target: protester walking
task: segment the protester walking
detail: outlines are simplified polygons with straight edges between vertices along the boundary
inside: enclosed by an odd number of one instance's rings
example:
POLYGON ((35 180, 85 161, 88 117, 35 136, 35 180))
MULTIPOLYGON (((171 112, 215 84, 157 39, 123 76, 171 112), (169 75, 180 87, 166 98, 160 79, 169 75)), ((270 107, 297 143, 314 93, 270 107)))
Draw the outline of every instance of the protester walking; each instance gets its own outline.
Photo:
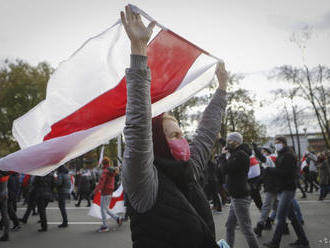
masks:
POLYGON ((71 182, 71 178, 68 172, 69 172, 67 168, 63 165, 64 166, 60 166, 57 170, 57 175, 55 178, 55 184, 57 189, 58 195, 58 205, 61 213, 62 219, 62 223, 57 227, 62 228, 68 227, 68 221, 66 209, 66 200, 70 199, 71 182))
POLYGON ((16 231, 20 229, 21 227, 16 213, 17 209, 17 201, 20 188, 19 178, 18 177, 18 173, 13 172, 10 176, 8 182, 8 212, 9 216, 12 221, 14 225, 11 230, 14 231, 16 231))
POLYGON ((270 148, 265 148, 267 147, 262 148, 260 153, 258 152, 258 148, 254 146, 254 150, 257 151, 256 156, 262 163, 264 169, 262 175, 262 179, 264 187, 264 201, 262 205, 260 219, 257 225, 254 229, 254 231, 258 237, 261 237, 263 229, 270 229, 272 224, 272 220, 268 217, 275 204, 277 198, 278 188, 275 181, 273 176, 269 172, 266 168, 274 168, 275 164, 271 158, 271 152, 270 148))
POLYGON ((9 241, 9 228, 10 222, 9 224, 8 207, 8 200, 7 202, 8 196, 8 187, 7 189, 9 177, 9 173, 4 171, 0 171, 0 211, 2 219, 2 223, 4 231, 2 236, 0 237, 0 241, 9 241))
POLYGON ((53 196, 54 180, 53 174, 49 174, 47 175, 42 177, 40 176, 36 176, 33 182, 33 186, 35 187, 36 193, 36 197, 38 209, 39 214, 40 218, 41 229, 37 230, 40 232, 46 232, 48 229, 47 219, 46 212, 46 208, 49 202, 53 200, 53 196))
POLYGON ((116 215, 109 210, 109 207, 112 196, 115 186, 115 176, 119 174, 119 168, 115 168, 111 165, 111 161, 108 157, 104 157, 104 158, 102 162, 103 167, 103 171, 99 181, 97 185, 94 190, 94 194, 96 194, 99 190, 101 193, 101 213, 103 225, 98 229, 98 232, 104 232, 109 231, 109 228, 107 222, 107 214, 117 222, 118 226, 121 226, 122 222, 122 218, 121 217, 116 215))
POLYGON ((249 248, 255 248, 259 247, 256 237, 252 229, 252 225, 250 215, 250 208, 251 202, 250 191, 248 183, 248 174, 250 166, 250 158, 251 151, 247 145, 243 143, 243 138, 239 132, 232 132, 227 135, 227 146, 223 149, 223 153, 219 158, 223 173, 227 175, 227 184, 228 190, 231 196, 231 203, 226 225, 226 240, 231 247, 234 247, 235 235, 235 229, 238 223, 247 243, 249 248))
POLYGON ((319 182, 317 181, 318 171, 316 166, 317 162, 317 156, 313 153, 315 152, 307 152, 306 155, 307 158, 306 159, 308 165, 309 171, 309 180, 310 188, 309 193, 313 193, 313 192, 314 186, 316 191, 319 189, 319 182))
POLYGON ((28 219, 31 213, 32 211, 34 216, 37 214, 35 210, 35 209, 37 205, 37 195, 36 188, 34 185, 35 176, 32 176, 29 181, 27 197, 27 208, 22 218, 21 218, 18 220, 24 224, 28 223, 28 219))
POLYGON ((211 199, 213 203, 213 207, 217 214, 222 212, 222 205, 221 201, 219 197, 219 189, 218 172, 217 164, 211 160, 210 160, 207 166, 207 175, 208 173, 207 180, 208 178, 205 192, 206 190, 208 198, 209 199, 211 199))
POLYGON ((325 153, 321 153, 318 159, 318 163, 317 167, 319 168, 320 188, 321 188, 320 193, 319 200, 323 201, 322 200, 327 197, 328 191, 328 184, 330 177, 330 172, 329 163, 325 153))
POLYGON ((207 200, 200 183, 202 171, 206 169, 221 123, 226 104, 225 98, 226 94, 227 76, 224 65, 218 65, 216 72, 219 83, 219 88, 215 93, 213 98, 204 112, 197 130, 197 134, 189 145, 185 139, 176 119, 168 114, 162 114, 152 119, 151 114, 150 87, 151 76, 147 64, 146 48, 155 23, 151 22, 147 28, 142 23, 140 15, 131 11, 130 6, 126 6, 126 14, 121 13, 122 22, 131 41, 131 67, 126 70, 127 90, 126 123, 124 131, 126 144, 122 169, 122 182, 127 198, 127 202, 131 223, 133 248, 170 247, 213 248, 218 247, 215 240, 215 229, 212 214, 207 200))
POLYGON ((78 193, 78 201, 75 205, 76 207, 80 207, 81 202, 84 198, 88 203, 86 207, 90 207, 91 203, 90 202, 90 195, 92 188, 92 180, 90 171, 86 169, 84 169, 81 174, 79 178, 78 193))
POLYGON ((272 239, 270 242, 263 244, 267 247, 272 248, 279 248, 284 228, 285 230, 286 221, 287 217, 289 218, 293 227, 298 238, 296 242, 290 244, 291 246, 300 247, 309 247, 309 242, 307 238, 303 228, 301 224, 298 220, 296 215, 294 211, 293 202, 295 196, 296 186, 297 160, 295 155, 287 145, 287 139, 283 136, 277 136, 275 139, 275 148, 278 154, 274 168, 266 168, 267 173, 269 173, 274 176, 274 178, 278 186, 279 194, 279 201, 277 209, 277 222, 274 234, 272 239))

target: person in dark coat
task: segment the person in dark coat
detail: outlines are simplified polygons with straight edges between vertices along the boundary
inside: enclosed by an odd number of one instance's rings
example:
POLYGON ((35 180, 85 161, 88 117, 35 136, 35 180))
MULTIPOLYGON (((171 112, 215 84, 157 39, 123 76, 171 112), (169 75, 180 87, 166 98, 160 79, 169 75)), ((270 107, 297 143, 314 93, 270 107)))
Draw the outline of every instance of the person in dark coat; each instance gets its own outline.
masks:
POLYGON ((88 202, 87 207, 90 207, 91 203, 90 202, 90 194, 92 190, 91 183, 92 185, 92 180, 90 171, 88 170, 83 170, 79 178, 78 193, 79 196, 78 201, 75 205, 76 207, 80 207, 81 202, 84 198, 88 202))
POLYGON ((9 241, 9 228, 10 222, 9 224, 8 207, 8 187, 9 173, 5 171, 0 171, 0 211, 2 219, 2 223, 4 231, 3 235, 0 237, 0 241, 9 241))
POLYGON ((264 243, 265 246, 271 248, 279 248, 282 236, 285 229, 287 216, 289 218, 298 238, 296 242, 292 243, 291 242, 291 246, 302 247, 309 247, 309 242, 307 238, 303 228, 301 224, 298 220, 296 215, 294 211, 293 201, 295 197, 296 187, 297 160, 296 156, 288 146, 287 143, 287 139, 283 136, 275 136, 275 148, 278 154, 274 168, 266 168, 266 172, 274 176, 278 188, 279 194, 279 201, 277 209, 277 222, 274 234, 272 239, 270 242, 264 243))
POLYGON ((126 14, 121 12, 122 22, 131 41, 131 67, 126 70, 127 88, 126 123, 124 133, 126 142, 122 170, 122 177, 123 189, 126 194, 130 218, 131 235, 134 248, 146 248, 163 247, 180 248, 184 247, 195 248, 218 248, 215 238, 215 228, 213 219, 207 199, 200 184, 202 174, 206 167, 219 130, 226 103, 225 98, 226 94, 227 74, 223 64, 219 64, 216 71, 219 82, 219 87, 214 94, 213 98, 204 112, 195 136, 190 145, 183 137, 183 133, 174 117, 167 114, 162 114, 152 119, 150 95, 150 84, 151 80, 150 71, 147 66, 147 45, 156 22, 152 22, 147 29, 143 23, 139 14, 133 12, 130 7, 126 5, 126 14))
POLYGON ((60 166, 57 170, 57 175, 55 178, 55 182, 58 194, 58 204, 61 214, 62 218, 62 222, 63 223, 58 226, 60 228, 64 228, 68 226, 68 221, 65 203, 67 199, 70 199, 71 181, 71 180, 68 169, 63 165, 64 166, 60 166))
POLYGON ((9 216, 12 221, 14 225, 12 229, 14 231, 16 231, 20 229, 21 227, 18 218, 16 214, 17 206, 17 201, 20 188, 20 185, 18 175, 17 173, 12 173, 9 178, 8 183, 8 210, 9 216))
POLYGON ((207 170, 208 177, 207 190, 206 190, 210 199, 213 201, 213 206, 216 212, 222 212, 222 205, 221 201, 219 197, 219 190, 218 171, 217 164, 211 160, 210 160, 207 166, 208 169, 207 170))
POLYGON ((247 145, 243 143, 243 138, 241 134, 237 132, 232 132, 227 135, 227 146, 223 149, 223 153, 219 158, 222 170, 225 175, 227 175, 227 184, 228 190, 232 198, 231 200, 231 204, 226 224, 226 240, 231 247, 234 247, 236 225, 239 224, 240 228, 246 239, 248 247, 253 248, 259 247, 256 237, 252 229, 252 225, 250 215, 250 210, 249 210, 251 202, 250 189, 248 182, 248 174, 250 166, 250 155, 251 151, 247 145))
POLYGON ((263 204, 262 204, 260 220, 257 225, 254 229, 254 231, 258 237, 261 237, 263 229, 270 229, 272 221, 269 217, 270 212, 274 207, 277 197, 278 190, 273 176, 269 172, 266 168, 271 168, 275 167, 275 163, 271 158, 271 152, 270 148, 264 147, 259 153, 259 149, 254 145, 255 154, 258 160, 262 162, 262 166, 264 169, 262 173, 262 179, 264 186, 264 191, 265 195, 263 204))
POLYGON ((320 193, 319 200, 322 200, 327 196, 328 192, 328 184, 330 177, 330 170, 328 161, 325 153, 321 153, 318 158, 318 164, 317 166, 319 170, 319 177, 320 189, 321 187, 320 193))
POLYGON ((27 191, 27 208, 22 218, 21 218, 18 220, 24 224, 28 223, 28 219, 31 213, 31 211, 33 215, 37 215, 36 211, 35 209, 37 205, 37 201, 36 188, 35 188, 33 183, 35 179, 35 176, 31 176, 28 184, 26 187, 28 188, 27 191))
POLYGON ((49 202, 53 200, 54 179, 53 174, 49 174, 47 175, 42 177, 40 176, 36 176, 33 182, 33 187, 35 188, 36 192, 36 197, 38 209, 39 214, 40 218, 41 229, 37 230, 40 232, 45 232, 49 229, 48 228, 46 213, 46 208, 49 202))

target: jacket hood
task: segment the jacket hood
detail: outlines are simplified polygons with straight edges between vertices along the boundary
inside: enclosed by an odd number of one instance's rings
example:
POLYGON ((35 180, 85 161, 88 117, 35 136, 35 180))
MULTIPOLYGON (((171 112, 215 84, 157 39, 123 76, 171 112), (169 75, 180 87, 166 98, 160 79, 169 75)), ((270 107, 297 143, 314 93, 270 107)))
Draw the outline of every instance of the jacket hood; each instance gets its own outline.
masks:
POLYGON ((250 156, 252 155, 252 151, 249 146, 248 144, 244 143, 237 148, 240 149, 244 151, 250 156))

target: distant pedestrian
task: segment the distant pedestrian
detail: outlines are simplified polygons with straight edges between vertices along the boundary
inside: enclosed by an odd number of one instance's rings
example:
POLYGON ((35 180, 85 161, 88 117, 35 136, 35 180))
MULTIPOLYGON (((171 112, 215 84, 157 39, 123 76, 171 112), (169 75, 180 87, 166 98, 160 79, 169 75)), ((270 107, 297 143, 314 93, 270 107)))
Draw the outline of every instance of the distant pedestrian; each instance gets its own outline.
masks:
POLYGON ((115 186, 115 176, 120 173, 119 172, 119 168, 115 168, 111 165, 111 161, 108 157, 104 157, 103 161, 102 162, 103 167, 103 171, 101 176, 99 182, 95 188, 94 193, 95 195, 99 190, 101 193, 101 213, 103 224, 98 230, 98 232, 104 232, 109 231, 109 228, 106 221, 107 219, 107 215, 108 215, 116 221, 119 226, 122 224, 122 219, 121 217, 116 215, 109 210, 109 207, 112 196, 115 186))
POLYGON ((311 151, 306 153, 307 159, 306 159, 309 169, 309 178, 310 188, 309 193, 313 193, 313 190, 315 186, 316 192, 319 188, 319 182, 317 181, 318 171, 316 166, 317 162, 317 157, 314 152, 311 151))
POLYGON ((76 207, 80 207, 81 202, 83 199, 87 200, 88 203, 86 207, 90 207, 91 203, 90 202, 90 195, 92 188, 92 180, 90 171, 86 169, 84 169, 81 174, 79 178, 78 193, 78 201, 75 205, 76 207))
POLYGON ((11 230, 14 231, 16 231, 20 229, 21 227, 16 213, 17 207, 17 201, 20 188, 19 177, 18 179, 18 174, 13 172, 10 176, 8 182, 8 210, 9 216, 12 221, 14 225, 11 230))
POLYGON ((274 176, 275 181, 278 186, 279 194, 279 201, 277 209, 277 223, 273 237, 271 241, 264 244, 266 247, 273 248, 279 248, 282 236, 285 229, 287 216, 289 218, 298 238, 296 242, 290 244, 293 246, 300 247, 309 247, 309 242, 300 221, 298 221, 294 208, 293 201, 295 197, 296 187, 297 159, 296 155, 292 151, 287 144, 287 139, 283 136, 277 136, 275 139, 275 148, 278 154, 274 168, 266 168, 267 173, 274 176))
POLYGON ((251 153, 247 145, 243 144, 243 138, 241 134, 236 132, 227 134, 227 146, 223 149, 223 153, 219 158, 223 173, 227 175, 227 184, 228 190, 232 198, 228 217, 226 223, 226 240, 231 247, 234 247, 235 233, 236 225, 239 224, 241 230, 247 242, 248 248, 255 248, 259 247, 256 237, 252 229, 252 225, 250 215, 250 210, 251 200, 248 182, 248 175, 250 164, 250 159, 249 157, 251 153))
POLYGON ((63 165, 57 169, 57 177, 55 177, 55 184, 57 188, 58 196, 58 204, 61 214, 62 218, 62 222, 63 223, 58 226, 60 228, 64 228, 68 226, 68 221, 66 209, 65 204, 67 199, 70 199, 71 182, 71 178, 66 167, 63 165))
POLYGON ((320 181, 320 189, 321 187, 320 193, 319 200, 322 200, 327 196, 328 192, 328 184, 330 177, 330 172, 329 163, 328 161, 325 153, 321 153, 318 159, 318 164, 320 181))
POLYGON ((49 229, 48 228, 46 213, 46 208, 49 202, 53 200, 53 198, 54 178, 52 174, 48 174, 48 175, 42 177, 40 176, 36 176, 34 180, 33 185, 35 187, 38 210, 40 218, 41 229, 37 230, 40 232, 45 232, 49 229))
POLYGON ((9 241, 9 228, 10 222, 9 224, 8 207, 8 203, 7 198, 8 200, 8 191, 7 184, 8 186, 9 175, 8 173, 4 171, 0 171, 0 211, 2 219, 2 223, 4 231, 3 235, 0 237, 0 241, 9 241))

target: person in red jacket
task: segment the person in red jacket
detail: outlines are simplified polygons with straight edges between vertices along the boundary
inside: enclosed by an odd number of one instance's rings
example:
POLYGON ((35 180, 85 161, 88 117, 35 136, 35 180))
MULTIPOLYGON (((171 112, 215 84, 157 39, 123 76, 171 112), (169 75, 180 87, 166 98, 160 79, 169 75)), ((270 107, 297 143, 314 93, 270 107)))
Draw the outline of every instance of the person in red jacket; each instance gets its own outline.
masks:
POLYGON ((109 206, 112 196, 113 190, 114 192, 115 180, 115 176, 119 173, 118 168, 114 168, 111 164, 110 158, 106 157, 105 156, 102 162, 103 167, 103 171, 99 181, 96 187, 95 186, 94 194, 95 194, 99 191, 101 191, 101 213, 103 224, 98 230, 98 232, 104 232, 109 231, 109 228, 106 221, 107 215, 108 214, 111 218, 115 219, 119 227, 122 223, 122 219, 121 217, 114 214, 109 210, 109 206))

